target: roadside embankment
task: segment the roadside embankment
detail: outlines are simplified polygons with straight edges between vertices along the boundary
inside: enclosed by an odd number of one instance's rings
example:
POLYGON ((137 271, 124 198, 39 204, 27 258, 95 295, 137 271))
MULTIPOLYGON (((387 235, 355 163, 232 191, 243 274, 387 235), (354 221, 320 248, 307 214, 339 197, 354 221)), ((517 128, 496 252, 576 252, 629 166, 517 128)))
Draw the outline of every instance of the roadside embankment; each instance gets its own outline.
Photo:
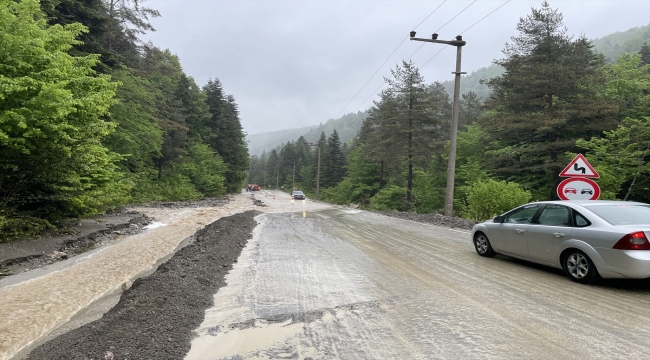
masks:
POLYGON ((106 313, 102 318, 60 336, 36 348, 29 354, 28 359, 99 359, 104 358, 127 359, 180 359, 189 351, 192 331, 202 323, 205 309, 213 304, 213 296, 225 283, 224 279, 249 239, 256 224, 254 218, 259 212, 247 211, 219 219, 196 232, 192 237, 190 244, 180 250, 148 277, 138 279, 123 294, 118 304, 106 313))
POLYGON ((387 216, 413 221, 432 224, 439 226, 469 230, 478 222, 470 220, 461 218, 445 216, 440 214, 420 214, 407 212, 385 211, 373 211, 373 212, 387 216))

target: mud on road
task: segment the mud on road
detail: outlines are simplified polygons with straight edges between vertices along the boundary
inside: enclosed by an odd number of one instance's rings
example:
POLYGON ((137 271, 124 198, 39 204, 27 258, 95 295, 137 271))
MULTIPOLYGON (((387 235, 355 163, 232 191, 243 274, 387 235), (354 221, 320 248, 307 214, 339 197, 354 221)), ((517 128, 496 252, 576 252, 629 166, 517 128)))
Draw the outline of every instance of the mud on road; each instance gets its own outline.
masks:
POLYGON ((256 223, 253 218, 260 212, 248 211, 220 219, 195 233, 188 245, 180 250, 150 276, 138 279, 122 296, 118 304, 106 313, 102 318, 60 336, 34 349, 26 359, 103 359, 110 352, 115 359, 182 359, 190 349, 191 331, 199 326, 203 320, 205 309, 213 305, 213 296, 225 283, 225 276, 230 270, 246 244, 256 223))

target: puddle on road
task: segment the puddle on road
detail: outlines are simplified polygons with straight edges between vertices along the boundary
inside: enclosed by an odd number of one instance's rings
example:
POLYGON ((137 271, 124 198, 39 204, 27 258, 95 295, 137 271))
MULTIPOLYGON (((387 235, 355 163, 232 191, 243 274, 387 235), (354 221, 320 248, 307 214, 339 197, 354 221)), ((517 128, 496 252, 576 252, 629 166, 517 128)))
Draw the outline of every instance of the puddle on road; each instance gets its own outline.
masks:
POLYGON ((208 335, 194 340, 190 351, 186 357, 187 360, 198 359, 202 360, 213 359, 218 359, 229 356, 245 354, 249 354, 258 351, 272 349, 277 345, 281 345, 294 338, 303 331, 304 325, 299 323, 293 325, 291 319, 281 323, 269 323, 263 320, 258 320, 253 327, 242 329, 232 329, 219 333, 215 336, 208 335))

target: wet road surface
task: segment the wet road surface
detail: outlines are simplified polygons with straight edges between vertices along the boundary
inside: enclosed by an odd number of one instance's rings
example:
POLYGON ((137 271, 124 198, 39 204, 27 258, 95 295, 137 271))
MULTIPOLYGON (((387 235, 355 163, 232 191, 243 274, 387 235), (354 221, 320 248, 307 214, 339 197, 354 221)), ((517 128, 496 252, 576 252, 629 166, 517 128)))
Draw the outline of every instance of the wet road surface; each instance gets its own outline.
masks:
POLYGON ((467 232, 407 221, 311 201, 291 201, 286 193, 261 192, 254 196, 270 206, 253 208, 247 194, 235 197, 235 201, 223 208, 137 209, 155 218, 161 226, 108 247, 61 262, 28 278, 19 275, 0 280, 0 359, 10 358, 20 349, 29 349, 29 344, 76 325, 67 320, 91 312, 100 317, 112 304, 97 310, 96 301, 120 289, 120 284, 154 267, 194 231, 221 217, 254 208, 266 212, 256 218, 260 223, 226 280, 228 284, 215 294, 215 306, 206 312, 204 322, 198 329, 187 359, 333 359, 418 358, 422 359, 493 358, 561 359, 578 357, 592 359, 645 358, 650 350, 650 286, 648 281, 616 281, 597 286, 585 286, 569 282, 560 271, 504 257, 489 259, 476 256, 467 232))
POLYGON ((475 253, 467 232, 410 222, 361 211, 308 204, 289 205, 288 199, 278 197, 266 213, 258 217, 260 225, 227 278, 228 285, 215 294, 215 307, 208 310, 186 359, 222 359, 238 355, 246 359, 305 358, 382 359, 395 358, 426 359, 509 358, 544 359, 585 358, 594 359, 645 358, 650 351, 650 287, 647 282, 611 282, 596 287, 571 283, 559 271, 504 257, 482 258, 475 253))

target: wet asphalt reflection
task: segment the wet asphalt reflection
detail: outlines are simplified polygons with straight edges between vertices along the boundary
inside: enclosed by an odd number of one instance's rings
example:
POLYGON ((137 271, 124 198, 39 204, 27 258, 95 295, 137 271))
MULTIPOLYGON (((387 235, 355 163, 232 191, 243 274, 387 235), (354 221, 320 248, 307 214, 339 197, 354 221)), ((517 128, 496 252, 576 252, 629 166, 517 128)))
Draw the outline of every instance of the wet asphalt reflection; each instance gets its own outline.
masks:
POLYGON ((215 295, 215 307, 208 310, 187 359, 221 359, 238 355, 244 358, 381 359, 397 358, 430 359, 505 358, 509 359, 618 358, 644 358, 650 351, 650 287, 647 282, 617 282, 596 286, 585 286, 570 282, 558 271, 503 257, 488 259, 477 256, 471 244, 468 232, 399 220, 363 211, 334 207, 311 201, 291 203, 286 194, 276 193, 276 199, 269 199, 268 194, 255 195, 270 205, 265 214, 259 216, 254 238, 244 250, 238 262, 227 277, 227 285, 215 295))

